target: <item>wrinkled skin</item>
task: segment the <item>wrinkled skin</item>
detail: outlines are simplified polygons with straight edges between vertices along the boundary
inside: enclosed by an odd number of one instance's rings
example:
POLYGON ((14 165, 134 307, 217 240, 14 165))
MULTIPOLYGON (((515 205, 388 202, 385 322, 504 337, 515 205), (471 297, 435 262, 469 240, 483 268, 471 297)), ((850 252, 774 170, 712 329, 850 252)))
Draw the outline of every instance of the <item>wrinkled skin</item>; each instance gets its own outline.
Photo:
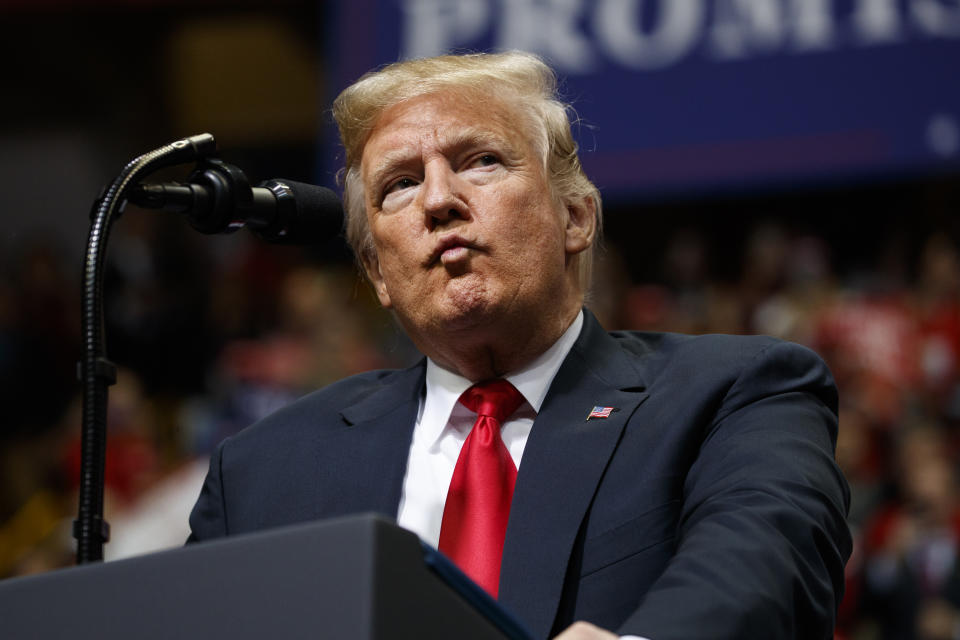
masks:
POLYGON ((559 203, 551 193, 542 159, 531 140, 520 111, 498 100, 473 100, 451 91, 425 95, 393 106, 382 113, 363 150, 361 166, 365 202, 376 255, 364 257, 365 267, 383 306, 393 310, 416 345, 439 364, 475 381, 497 376, 521 367, 547 349, 569 325, 582 305, 583 294, 577 279, 575 256, 589 247, 596 229, 593 202, 559 203))

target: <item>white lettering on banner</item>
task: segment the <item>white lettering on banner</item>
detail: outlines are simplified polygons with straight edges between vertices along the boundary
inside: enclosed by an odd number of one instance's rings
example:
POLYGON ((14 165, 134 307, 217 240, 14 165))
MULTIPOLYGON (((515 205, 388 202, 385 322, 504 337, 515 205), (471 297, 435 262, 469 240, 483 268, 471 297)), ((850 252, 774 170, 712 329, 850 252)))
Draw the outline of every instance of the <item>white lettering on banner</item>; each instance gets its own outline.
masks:
POLYGON ((499 49, 520 49, 537 53, 547 58, 554 64, 563 68, 568 72, 587 73, 595 67, 596 58, 588 38, 578 30, 577 23, 582 17, 588 4, 585 0, 506 0, 503 4, 503 13, 498 45, 499 49))
POLYGON ((780 49, 783 41, 785 21, 782 14, 782 6, 780 0, 717 0, 715 4, 715 17, 709 34, 711 48, 716 57, 722 59, 744 58, 754 51, 774 51, 780 49))
POLYGON ((489 0, 404 0, 401 5, 404 16, 401 50, 402 57, 407 58, 427 57, 441 54, 480 37, 489 26, 490 18, 489 0))
POLYGON ((793 34, 792 49, 799 52, 831 49, 835 44, 835 33, 832 9, 832 0, 790 0, 790 12, 792 19, 792 28, 793 34))
POLYGON ((939 113, 930 118, 927 129, 927 140, 930 147, 934 152, 945 158, 956 156, 960 150, 960 131, 956 119, 947 114, 939 113))
POLYGON ((641 22, 643 0, 601 0, 597 3, 594 22, 598 43, 610 57, 628 68, 650 70, 669 66, 685 56, 696 44, 703 25, 703 0, 667 0, 659 2, 656 23, 648 30, 643 29, 641 22))
POLYGON ((858 41, 864 44, 878 44, 894 42, 901 39, 901 22, 897 4, 897 0, 858 0, 852 15, 852 25, 858 41))
POLYGON ((960 38, 960 0, 737 0, 390 0, 399 3, 403 16, 401 51, 404 58, 429 56, 460 48, 476 48, 483 42, 493 42, 496 49, 523 49, 546 57, 562 74, 586 74, 603 65, 604 58, 631 70, 650 71, 664 69, 698 53, 723 62, 780 54, 798 54, 836 49, 841 46, 887 46, 919 38, 960 38))
POLYGON ((911 13, 915 23, 921 29, 932 36, 960 37, 960 0, 912 0, 910 5, 911 13), (947 4, 952 5, 949 9, 947 4))
POLYGON ((709 30, 709 52, 719 60, 740 59, 783 50, 788 46, 791 51, 798 52, 829 49, 836 44, 831 0, 720 0, 716 0, 713 23, 709 30))

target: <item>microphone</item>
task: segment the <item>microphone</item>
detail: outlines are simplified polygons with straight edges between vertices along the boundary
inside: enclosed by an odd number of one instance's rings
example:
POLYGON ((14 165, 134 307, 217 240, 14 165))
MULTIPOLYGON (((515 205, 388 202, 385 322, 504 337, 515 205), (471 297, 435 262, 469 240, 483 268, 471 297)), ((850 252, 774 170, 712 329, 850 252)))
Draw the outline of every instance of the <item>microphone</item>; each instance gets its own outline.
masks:
POLYGON ((339 197, 331 190, 320 186, 283 179, 266 180, 256 187, 250 187, 244 174, 236 167, 215 159, 207 159, 190 175, 186 183, 138 184, 127 195, 127 200, 143 208, 167 210, 184 214, 193 228, 205 234, 231 233, 245 226, 262 239, 269 242, 292 245, 321 243, 340 234, 343 226, 343 210, 339 197))

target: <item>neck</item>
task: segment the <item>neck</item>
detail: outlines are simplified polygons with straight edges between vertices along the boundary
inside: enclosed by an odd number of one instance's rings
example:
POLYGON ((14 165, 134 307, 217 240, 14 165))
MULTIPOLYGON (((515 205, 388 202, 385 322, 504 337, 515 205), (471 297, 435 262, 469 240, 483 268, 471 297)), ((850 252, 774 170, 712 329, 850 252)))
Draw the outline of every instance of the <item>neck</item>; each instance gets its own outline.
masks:
POLYGON ((581 309, 582 300, 561 311, 540 319, 538 323, 513 323, 505 320, 485 327, 468 329, 442 336, 430 336, 431 340, 415 341, 418 347, 439 365, 474 382, 502 377, 525 366, 546 351, 563 335, 581 309))

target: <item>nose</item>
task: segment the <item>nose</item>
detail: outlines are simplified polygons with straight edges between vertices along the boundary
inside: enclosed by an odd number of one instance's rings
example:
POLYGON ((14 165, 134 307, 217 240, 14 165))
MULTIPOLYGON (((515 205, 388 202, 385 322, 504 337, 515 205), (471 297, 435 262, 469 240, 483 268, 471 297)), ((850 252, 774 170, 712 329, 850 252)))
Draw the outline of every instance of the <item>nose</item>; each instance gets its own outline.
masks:
POLYGON ((422 194, 423 199, 422 203, 426 227, 431 230, 448 223, 453 220, 465 220, 470 216, 464 193, 464 184, 457 174, 445 160, 439 159, 425 167, 425 173, 422 194))

